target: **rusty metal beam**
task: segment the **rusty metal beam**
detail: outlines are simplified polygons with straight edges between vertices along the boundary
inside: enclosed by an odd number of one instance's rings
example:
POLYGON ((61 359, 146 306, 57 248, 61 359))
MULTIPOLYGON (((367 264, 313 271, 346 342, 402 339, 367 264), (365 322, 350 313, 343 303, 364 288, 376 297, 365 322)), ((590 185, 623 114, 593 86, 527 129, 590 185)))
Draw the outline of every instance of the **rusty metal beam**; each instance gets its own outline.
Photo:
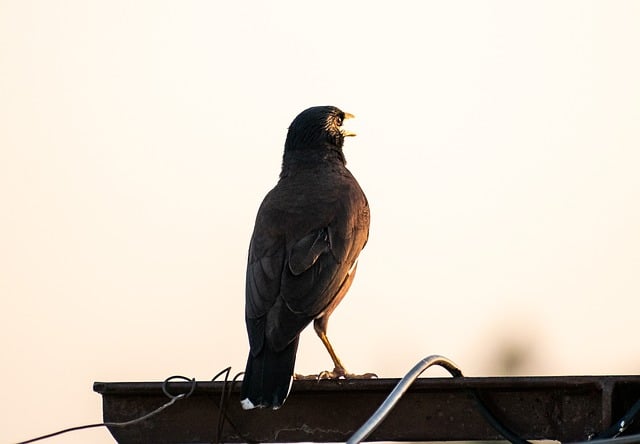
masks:
MULTIPOLYGON (((470 391, 477 390, 505 424, 523 438, 568 441, 584 440, 607 427, 624 413, 640 396, 640 376, 565 376, 561 377, 426 378, 417 379, 385 421, 367 439, 373 441, 420 441, 493 440, 502 438, 485 422, 470 391)), ((233 386, 228 404, 221 442, 345 442, 372 414, 396 385, 398 379, 374 379, 370 380, 351 380, 295 381, 289 398, 283 408, 276 410, 242 411, 239 402, 239 384, 233 386)), ((218 424, 220 399, 224 382, 198 382, 193 395, 178 402, 152 418, 128 427, 110 427, 110 432, 119 443, 215 443, 218 424)), ((163 405, 169 399, 163 394, 161 382, 95 382, 94 390, 102 395, 104 422, 126 421, 143 415, 163 405)), ((168 385, 172 393, 188 392, 189 382, 175 382, 168 385)))

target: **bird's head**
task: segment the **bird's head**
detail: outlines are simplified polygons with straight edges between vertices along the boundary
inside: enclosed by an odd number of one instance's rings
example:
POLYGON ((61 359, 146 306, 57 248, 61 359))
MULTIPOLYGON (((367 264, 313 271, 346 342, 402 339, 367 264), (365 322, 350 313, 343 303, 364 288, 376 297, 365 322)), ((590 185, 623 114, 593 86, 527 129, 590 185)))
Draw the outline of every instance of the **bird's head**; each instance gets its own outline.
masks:
POLYGON ((355 133, 350 132, 342 127, 343 123, 346 119, 353 118, 353 115, 342 111, 338 108, 333 106, 315 106, 307 109, 301 112, 293 121, 289 127, 287 137, 285 144, 285 152, 326 147, 341 150, 345 137, 355 136, 355 133))

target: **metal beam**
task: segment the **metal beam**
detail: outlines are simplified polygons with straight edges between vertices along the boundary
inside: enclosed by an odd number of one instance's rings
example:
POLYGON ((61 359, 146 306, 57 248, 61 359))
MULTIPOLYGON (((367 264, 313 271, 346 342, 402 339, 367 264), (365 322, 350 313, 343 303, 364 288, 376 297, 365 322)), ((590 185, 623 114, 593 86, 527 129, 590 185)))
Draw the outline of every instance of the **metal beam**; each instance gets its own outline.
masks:
MULTIPOLYGON (((547 439, 563 441, 584 440, 607 427, 624 413, 640 396, 640 376, 566 376, 560 377, 424 378, 416 380, 385 421, 367 439, 373 441, 421 441, 492 440, 501 438, 486 422, 480 413, 471 392, 477 390, 506 426, 525 439, 547 439)), ((229 400, 224 404, 226 419, 220 442, 345 442, 372 414, 396 385, 398 379, 372 379, 368 380, 350 380, 294 381, 291 394, 282 409, 242 411, 239 401, 239 382, 232 387, 221 382, 198 382, 193 394, 145 421, 126 427, 108 427, 118 443, 210 443, 216 441, 220 414, 220 401, 223 388, 231 389, 229 400)), ((102 395, 104 422, 127 421, 147 414, 168 401, 162 390, 162 382, 95 382, 94 390, 102 395)), ((189 392, 189 382, 172 382, 167 385, 171 393, 189 392)))

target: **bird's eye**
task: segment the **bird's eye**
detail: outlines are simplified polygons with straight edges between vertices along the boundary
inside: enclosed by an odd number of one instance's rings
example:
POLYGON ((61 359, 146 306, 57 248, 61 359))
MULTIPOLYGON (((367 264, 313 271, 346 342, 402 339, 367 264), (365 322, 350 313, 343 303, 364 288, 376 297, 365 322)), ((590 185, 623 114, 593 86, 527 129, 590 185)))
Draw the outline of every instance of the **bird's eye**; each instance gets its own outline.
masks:
POLYGON ((339 115, 336 119, 336 122, 337 126, 342 126, 343 122, 343 118, 340 116, 339 115))

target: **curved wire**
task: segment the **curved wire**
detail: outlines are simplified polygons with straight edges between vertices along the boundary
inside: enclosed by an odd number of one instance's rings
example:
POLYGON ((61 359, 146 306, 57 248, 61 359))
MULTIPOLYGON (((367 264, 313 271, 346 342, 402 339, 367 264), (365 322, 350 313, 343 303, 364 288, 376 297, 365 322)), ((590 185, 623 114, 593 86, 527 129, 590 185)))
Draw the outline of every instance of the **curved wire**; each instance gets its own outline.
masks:
POLYGON ((452 361, 445 357, 438 355, 430 355, 417 363, 398 383, 385 400, 376 411, 351 437, 346 444, 354 444, 359 443, 368 437, 380 424, 388 415, 409 387, 418 377, 422 373, 428 368, 434 365, 439 365, 446 369, 453 377, 462 377, 462 373, 452 361))
POLYGON ((608 429, 598 434, 590 440, 593 442, 599 442, 604 439, 613 438, 617 437, 626 431, 635 420, 640 413, 640 399, 634 403, 634 404, 625 415, 608 429))
MULTIPOLYGON (((225 389, 229 382, 229 378, 231 367, 228 367, 228 371, 226 373, 220 399, 218 421, 215 444, 218 444, 222 442, 224 426, 225 422, 228 422, 239 436, 243 438, 248 443, 256 442, 245 436, 231 420, 227 414, 227 411, 233 388, 239 377, 245 374, 243 372, 237 373, 231 381, 225 394, 225 389)), ((222 372, 213 379, 219 377, 223 372, 222 372)))
POLYGON ((512 444, 531 444, 530 442, 520 437, 514 432, 499 420, 483 399, 480 393, 477 389, 471 389, 470 392, 476 402, 479 411, 487 422, 499 433, 512 444))
POLYGON ((165 395, 170 398, 170 400, 156 409, 140 417, 128 421, 120 422, 106 422, 73 427, 65 429, 17 443, 18 444, 27 444, 74 431, 100 427, 126 427, 143 421, 159 413, 173 404, 177 401, 189 397, 194 391, 197 384, 195 378, 187 378, 183 376, 173 376, 168 378, 163 382, 162 389, 165 395), (182 379, 191 382, 191 386, 188 392, 176 395, 170 394, 167 389, 167 384, 173 379, 182 379))
POLYGON ((602 439, 594 439, 586 441, 575 442, 571 444, 636 444, 640 443, 640 434, 633 434, 635 435, 621 436, 602 439))
POLYGON ((24 441, 21 441, 15 444, 26 444, 49 438, 70 432, 75 431, 93 428, 101 427, 105 426, 105 423, 98 423, 94 424, 86 425, 81 426, 73 427, 65 429, 52 433, 44 435, 24 441))

